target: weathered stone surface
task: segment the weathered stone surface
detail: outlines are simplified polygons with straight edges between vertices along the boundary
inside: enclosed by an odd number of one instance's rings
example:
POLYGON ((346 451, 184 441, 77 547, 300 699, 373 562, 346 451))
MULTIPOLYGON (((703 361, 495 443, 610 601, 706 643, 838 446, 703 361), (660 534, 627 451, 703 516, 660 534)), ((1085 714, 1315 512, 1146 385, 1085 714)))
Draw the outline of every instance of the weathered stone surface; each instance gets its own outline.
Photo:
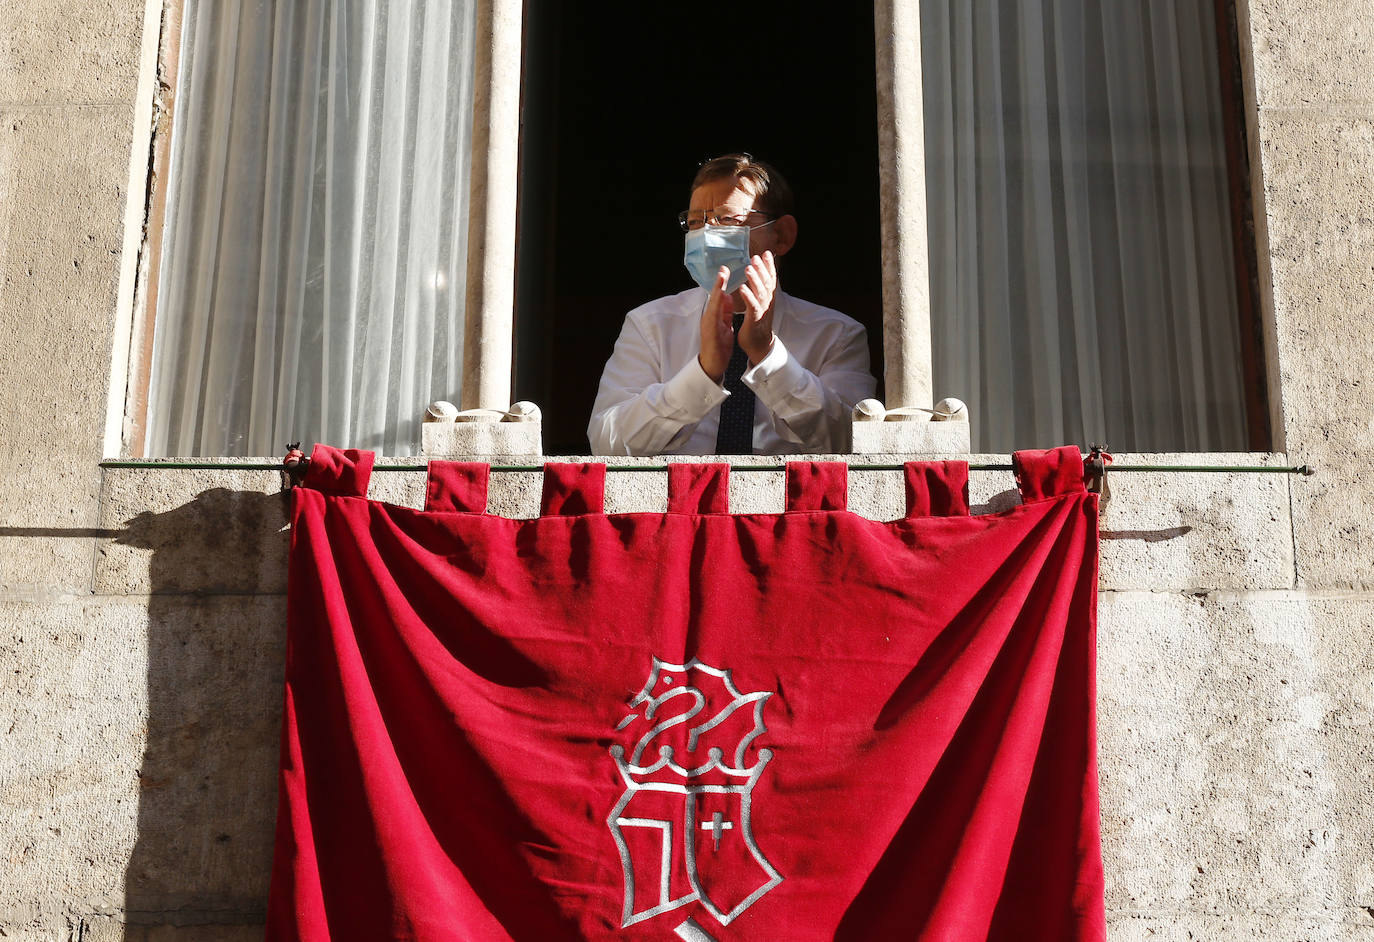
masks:
POLYGON ((162 924, 154 925, 126 924, 119 914, 75 912, 56 915, 43 921, 19 927, 5 926, 2 938, 19 942, 171 942, 261 942, 265 933, 262 913, 241 914, 234 912, 216 912, 176 914, 187 921, 179 925, 162 924), (219 924, 206 920, 239 920, 242 924, 219 924))
POLYGON ((1346 0, 1247 0, 1257 99, 1260 108, 1309 108, 1322 105, 1369 110, 1374 98, 1374 20, 1346 0))
MULTIPOLYGON (((1303 486, 1286 474, 1238 472, 1108 472, 1110 497, 1101 507, 1101 588, 1172 590, 1216 589, 1272 589, 1292 587, 1294 578, 1293 547, 1289 510, 1289 489, 1303 486)), ((1173 465, 1286 464, 1280 455, 1138 454, 1123 458, 1118 467, 1134 464, 1173 465)))
POLYGON ((852 423, 852 447, 855 454, 902 453, 913 454, 946 453, 950 454, 967 453, 970 448, 970 426, 966 418, 960 421, 931 421, 927 419, 908 421, 856 421, 852 423))
POLYGON ((519 422, 465 422, 443 423, 426 422, 422 426, 422 455, 434 458, 449 458, 454 456, 481 455, 536 458, 543 454, 541 420, 519 422))
POLYGON ((1203 911, 1183 910, 1121 913, 1108 913, 1108 938, 1113 942, 1251 942, 1255 940, 1292 940, 1296 942, 1364 942, 1370 938, 1374 924, 1364 907, 1345 910, 1333 910, 1318 917, 1306 916, 1278 915, 1267 912, 1219 914, 1203 911))
MULTIPOLYGON (((370 480, 368 495, 370 499, 417 509, 422 508, 425 500, 426 476, 424 472, 416 471, 382 471, 374 467, 374 472, 370 480)), ((402 461, 398 459, 396 463, 412 464, 419 463, 418 459, 402 461)))
POLYGON ((489 513, 516 519, 526 519, 539 516, 540 510, 543 478, 540 472, 505 472, 492 474, 487 505, 489 513))
POLYGON ((4 892, 0 894, 0 926, 11 935, 56 924, 71 903, 86 911, 110 911, 122 908, 124 867, 135 841, 139 795, 137 774, 145 741, 148 697, 146 688, 147 614, 141 605, 0 603, 0 745, 0 859, 4 867, 4 892))
POLYGON ((10 597, 38 598, 89 591, 92 544, 89 529, 95 525, 100 439, 105 406, 129 134, 129 106, 59 110, 18 110, 0 105, 0 338, 0 495, 0 593, 10 597), (91 140, 109 141, 109 147, 89 148, 91 140))
POLYGON ((1374 176, 1374 119, 1306 114, 1263 114, 1261 127, 1274 288, 1275 323, 1288 454, 1293 461, 1314 465, 1316 476, 1293 481, 1293 505, 1298 581, 1304 586, 1367 588, 1374 583, 1374 518, 1364 509, 1374 504, 1374 481, 1365 466, 1374 449, 1374 386, 1368 378, 1374 371, 1374 351, 1367 339, 1374 334, 1374 193, 1368 183, 1374 176))
MULTIPOLYGON (((139 771, 140 792, 137 839, 127 866, 125 906, 128 922, 179 923, 178 913, 260 913, 264 911, 273 836, 285 637, 285 610, 282 598, 221 598, 202 600, 167 595, 149 601, 147 674, 148 718, 147 743, 139 771)), ((233 918, 215 918, 210 922, 235 922, 233 918)))
POLYGON ((1108 908, 1119 913, 1197 911, 1247 918, 1250 913, 1280 913, 1321 921, 1370 904, 1373 828, 1364 812, 1374 795, 1374 769, 1367 759, 1374 687, 1374 660, 1365 641, 1374 625, 1369 598, 1308 598, 1297 592, 1200 598, 1140 593, 1106 593, 1100 601, 1099 714, 1102 813, 1108 908))
POLYGON ((81 603, 0 603, 0 718, 0 852, 6 862, 6 892, 0 895, 0 927, 9 937, 56 938, 55 928, 85 917, 93 938, 109 938, 109 916, 147 924, 189 922, 260 922, 265 902, 275 808, 275 775, 279 734, 284 626, 280 598, 195 599, 164 597, 146 603, 105 598, 81 603))
POLYGON ((0 104, 9 103, 84 105, 99 102, 125 102, 132 98, 139 68, 139 54, 144 4, 137 0, 10 0, 0 21, 0 104))
POLYGON ((0 346, 0 372, 8 378, 0 387, 0 415, 6 426, 3 440, 20 455, 24 444, 45 445, 47 454, 100 455, 96 434, 102 427, 122 231, 131 113, 130 107, 20 111, 0 107, 0 275, 4 283, 4 303, 0 305, 0 327, 6 342, 0 346), (109 146, 90 148, 91 140, 107 141, 109 146))
POLYGON ((898 471, 857 472, 851 470, 849 474, 848 509, 862 516, 876 520, 892 520, 904 515, 905 501, 905 490, 904 475, 898 471))
POLYGON ((605 513, 665 512, 667 505, 668 493, 666 472, 608 472, 605 496, 605 513))
POLYGON ((98 541, 95 570, 95 592, 103 594, 158 594, 173 593, 276 594, 285 592, 290 496, 281 491, 281 473, 264 471, 212 471, 144 469, 108 469, 105 474, 99 527, 109 536, 98 541))

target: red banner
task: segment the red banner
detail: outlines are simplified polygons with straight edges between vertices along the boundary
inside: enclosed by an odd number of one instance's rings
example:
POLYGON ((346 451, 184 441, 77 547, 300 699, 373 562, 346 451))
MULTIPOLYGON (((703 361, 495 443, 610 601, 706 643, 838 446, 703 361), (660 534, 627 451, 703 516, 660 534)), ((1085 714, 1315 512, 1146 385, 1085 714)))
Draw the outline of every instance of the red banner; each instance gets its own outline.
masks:
POLYGON ((289 594, 289 634, 278 828, 268 940, 877 940, 1102 940, 1104 933, 1094 722, 1097 497, 1084 491, 1081 455, 1070 448, 1016 455, 1023 504, 1000 514, 968 516, 967 465, 948 461, 907 466, 908 516, 881 524, 846 512, 843 464, 789 464, 785 514, 729 514, 726 466, 673 466, 668 513, 603 514, 604 466, 548 465, 542 517, 520 521, 486 515, 486 466, 434 462, 424 512, 364 500, 371 455, 320 448, 294 503, 289 594))

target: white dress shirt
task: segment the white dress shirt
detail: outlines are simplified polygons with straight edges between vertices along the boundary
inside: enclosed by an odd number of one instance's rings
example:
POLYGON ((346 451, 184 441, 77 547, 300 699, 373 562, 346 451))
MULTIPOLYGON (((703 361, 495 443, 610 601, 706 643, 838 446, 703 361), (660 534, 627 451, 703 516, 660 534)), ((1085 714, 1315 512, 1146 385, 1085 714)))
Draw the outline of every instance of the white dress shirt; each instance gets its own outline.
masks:
MULTIPOLYGON (((629 313, 603 373, 587 432, 593 453, 600 455, 715 454, 720 405, 730 394, 700 369, 700 321, 708 295, 705 289, 695 288, 639 306, 629 313)), ((746 370, 742 380, 756 395, 753 437, 756 454, 811 453, 842 453, 848 449, 853 404, 874 394, 877 385, 870 371, 865 328, 845 314, 780 293, 776 295, 773 326, 776 339, 769 355, 746 370)))

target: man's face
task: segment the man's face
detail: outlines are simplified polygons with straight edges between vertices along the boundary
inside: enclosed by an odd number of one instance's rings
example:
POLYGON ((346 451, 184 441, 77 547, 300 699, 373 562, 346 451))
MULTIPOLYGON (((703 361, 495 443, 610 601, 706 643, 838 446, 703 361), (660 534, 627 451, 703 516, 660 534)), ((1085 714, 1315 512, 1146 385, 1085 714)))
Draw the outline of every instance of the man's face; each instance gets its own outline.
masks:
MULTIPOLYGON (((715 211, 721 215, 743 216, 755 208, 755 198, 739 184, 737 178, 731 177, 705 183, 692 192, 689 211, 715 211)), ((771 250, 780 255, 777 236, 774 226, 763 226, 769 220, 763 215, 753 215, 747 223, 751 226, 749 255, 761 255, 764 251, 771 250)))

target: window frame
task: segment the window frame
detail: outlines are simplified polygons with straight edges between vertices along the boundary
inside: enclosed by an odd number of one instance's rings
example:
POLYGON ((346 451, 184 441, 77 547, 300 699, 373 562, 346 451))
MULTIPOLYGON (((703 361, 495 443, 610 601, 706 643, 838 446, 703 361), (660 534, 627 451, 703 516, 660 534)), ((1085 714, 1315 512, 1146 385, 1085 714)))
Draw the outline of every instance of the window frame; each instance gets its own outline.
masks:
MULTIPOLYGON (((461 408, 506 408, 510 403, 513 356, 513 313, 522 0, 477 0, 471 175, 468 226, 469 244, 461 408)), ((185 0, 146 0, 139 89, 125 219, 125 257, 133 262, 121 276, 103 452, 106 458, 146 458, 146 429, 154 331, 168 196, 168 179, 185 0)))
MULTIPOLYGON (((478 0, 467 298, 462 409, 506 408, 510 401, 514 363, 514 298, 523 0, 478 0)), ((909 0, 874 0, 876 82, 879 128, 884 373, 888 408, 932 406, 932 362, 919 3, 909 0)), ((167 180, 184 0, 146 0, 139 90, 126 211, 125 264, 121 272, 104 447, 105 457, 144 458, 153 333, 167 198, 167 180)), ((1214 0, 1219 22, 1233 43, 1235 66, 1223 80, 1228 137, 1242 137, 1247 166, 1232 168, 1232 203, 1237 262, 1245 266, 1240 289, 1246 296, 1247 386, 1259 392, 1248 404, 1252 450, 1284 449, 1275 322, 1260 155, 1248 0, 1214 0)))
POLYGON ((105 458, 144 458, 153 331, 166 208, 171 129, 175 105, 176 78, 180 60, 180 35, 184 0, 145 0, 140 70, 126 204, 123 260, 117 297, 116 326, 109 399, 107 406, 103 452, 105 458))
MULTIPOLYGON (((879 122, 880 175, 885 369, 888 408, 911 406, 931 408, 933 396, 927 208, 925 184, 925 148, 919 3, 914 0, 874 0, 879 122)), ((1231 219, 1247 397, 1247 435, 1252 451, 1283 450, 1284 440, 1279 398, 1277 350, 1266 230, 1248 0, 1213 0, 1224 61, 1221 78, 1232 214, 1231 219)))

